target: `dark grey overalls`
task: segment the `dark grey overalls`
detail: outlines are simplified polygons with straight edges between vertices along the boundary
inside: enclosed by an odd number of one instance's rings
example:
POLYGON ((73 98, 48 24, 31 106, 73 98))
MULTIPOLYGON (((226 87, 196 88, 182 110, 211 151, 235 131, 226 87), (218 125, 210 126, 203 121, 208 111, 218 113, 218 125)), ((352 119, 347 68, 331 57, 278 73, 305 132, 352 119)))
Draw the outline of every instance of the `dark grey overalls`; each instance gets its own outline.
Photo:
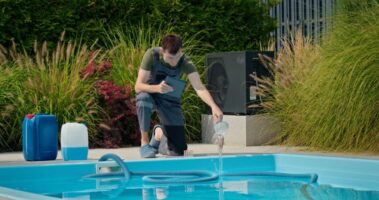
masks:
MULTIPOLYGON (((150 130, 151 114, 152 116, 153 109, 156 109, 162 126, 165 137, 161 140, 161 144, 159 150, 161 154, 163 145, 163 155, 166 147, 169 155, 183 155, 184 150, 187 150, 187 145, 185 141, 184 126, 184 121, 181 108, 181 99, 158 93, 150 93, 142 92, 137 94, 137 112, 140 129, 147 132, 150 130)), ((154 53, 154 59, 150 77, 147 83, 151 85, 159 84, 168 76, 172 77, 176 79, 180 79, 182 69, 183 55, 175 68, 170 68, 161 64, 159 57, 159 47, 153 49, 154 53)))

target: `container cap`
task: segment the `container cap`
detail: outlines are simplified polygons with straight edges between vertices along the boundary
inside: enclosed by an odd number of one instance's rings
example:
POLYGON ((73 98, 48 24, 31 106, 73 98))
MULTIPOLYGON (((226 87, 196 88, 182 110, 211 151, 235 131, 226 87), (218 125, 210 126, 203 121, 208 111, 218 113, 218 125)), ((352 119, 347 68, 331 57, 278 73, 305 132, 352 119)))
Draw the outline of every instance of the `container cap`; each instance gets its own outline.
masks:
POLYGON ((36 115, 32 114, 27 114, 26 117, 27 119, 31 119, 36 115))

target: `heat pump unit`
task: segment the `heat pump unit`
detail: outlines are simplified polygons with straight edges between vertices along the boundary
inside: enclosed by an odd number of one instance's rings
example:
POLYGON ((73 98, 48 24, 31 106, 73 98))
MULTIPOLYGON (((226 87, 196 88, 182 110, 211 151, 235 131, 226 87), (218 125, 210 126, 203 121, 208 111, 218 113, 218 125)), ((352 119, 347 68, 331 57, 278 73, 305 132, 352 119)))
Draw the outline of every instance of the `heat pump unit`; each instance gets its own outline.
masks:
POLYGON ((207 77, 206 76, 207 87, 216 104, 220 107, 225 114, 245 115, 257 113, 259 111, 255 108, 248 108, 251 103, 262 101, 261 97, 257 95, 253 86, 257 86, 258 83, 249 75, 255 74, 259 77, 270 77, 271 75, 267 68, 262 64, 258 56, 259 54, 263 54, 269 57, 274 57, 274 52, 268 51, 263 52, 253 51, 239 51, 237 52, 230 52, 212 53, 206 55, 207 77))

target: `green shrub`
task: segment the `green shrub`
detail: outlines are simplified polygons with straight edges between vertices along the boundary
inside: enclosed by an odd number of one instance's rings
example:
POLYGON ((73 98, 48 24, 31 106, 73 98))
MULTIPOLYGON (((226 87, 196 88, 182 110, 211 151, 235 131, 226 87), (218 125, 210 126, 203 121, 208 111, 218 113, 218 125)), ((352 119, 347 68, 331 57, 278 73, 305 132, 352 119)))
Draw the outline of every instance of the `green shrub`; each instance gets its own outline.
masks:
POLYGON ((187 1, 189 0, 175 1, 166 0, 164 1, 152 1, 153 11, 149 17, 149 21, 156 20, 161 23, 170 22, 174 29, 174 31, 179 33, 184 36, 190 36, 196 34, 201 31, 203 32, 201 41, 212 46, 214 51, 225 51, 253 49, 255 50, 259 49, 260 45, 264 45, 268 43, 270 37, 269 33, 275 29, 277 21, 269 16, 269 9, 280 1, 274 0, 264 1, 258 0, 220 0, 198 1, 187 1))
MULTIPOLYGON (((260 0, 217 0, 203 1, 181 0, 176 1, 166 0, 129 0, 95 1, 91 0, 69 1, 53 1, 47 0, 29 1, 2 0, 0 4, 0 44, 6 44, 9 48, 11 37, 21 43, 30 53, 33 48, 34 40, 55 42, 62 31, 66 31, 66 38, 73 38, 82 37, 84 42, 90 43, 99 38, 99 44, 106 45, 107 40, 101 33, 104 28, 113 27, 120 25, 124 27, 138 26, 141 19, 156 28, 163 24, 171 24, 174 31, 186 37, 202 32, 201 42, 206 45, 212 45, 215 51, 223 51, 253 49, 258 49, 260 43, 264 44, 268 41, 270 32, 275 29, 275 20, 269 16, 269 8, 275 5, 279 0, 269 0, 264 3, 260 0)), ((55 43, 49 43, 52 47, 55 43)))

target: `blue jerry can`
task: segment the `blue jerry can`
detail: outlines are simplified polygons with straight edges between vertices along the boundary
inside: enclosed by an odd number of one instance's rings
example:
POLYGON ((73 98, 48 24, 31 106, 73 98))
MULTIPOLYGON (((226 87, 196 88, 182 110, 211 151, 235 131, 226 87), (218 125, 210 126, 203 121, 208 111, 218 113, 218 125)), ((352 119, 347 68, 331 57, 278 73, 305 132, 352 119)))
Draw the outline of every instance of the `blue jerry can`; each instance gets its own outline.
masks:
POLYGON ((58 126, 56 117, 54 115, 40 114, 35 115, 29 114, 24 118, 22 125, 23 152, 25 160, 30 161, 55 160, 57 156, 58 144, 58 126))

